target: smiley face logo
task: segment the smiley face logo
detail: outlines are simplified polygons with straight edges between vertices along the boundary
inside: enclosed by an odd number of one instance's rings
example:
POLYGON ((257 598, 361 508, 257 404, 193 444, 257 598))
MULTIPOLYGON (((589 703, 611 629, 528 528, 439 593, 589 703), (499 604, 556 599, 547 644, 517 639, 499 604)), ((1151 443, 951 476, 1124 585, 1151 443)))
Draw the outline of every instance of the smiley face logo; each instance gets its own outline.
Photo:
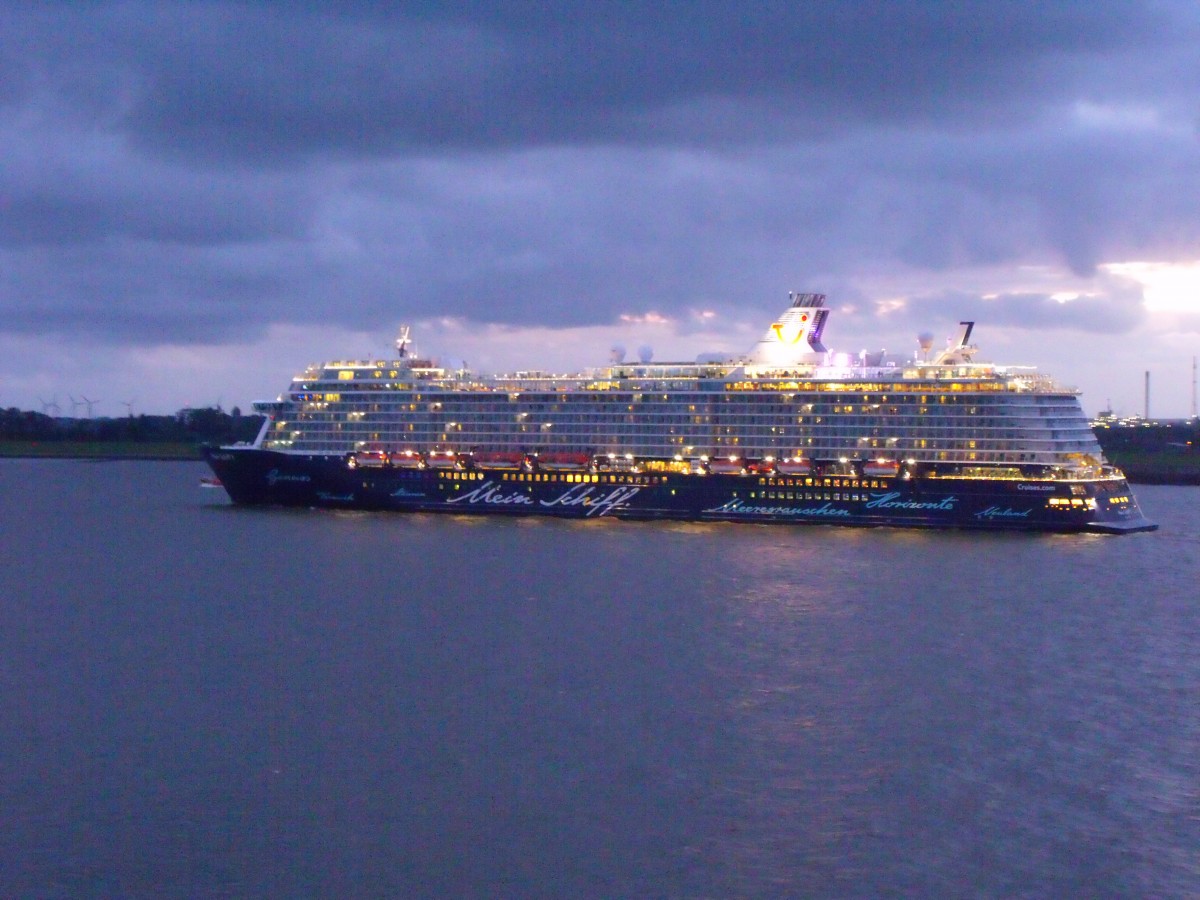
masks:
POLYGON ((781 343, 793 345, 798 343, 805 333, 807 329, 807 324, 809 317, 808 313, 804 313, 799 316, 799 324, 794 333, 789 337, 785 336, 784 324, 779 322, 773 323, 771 329, 781 343))

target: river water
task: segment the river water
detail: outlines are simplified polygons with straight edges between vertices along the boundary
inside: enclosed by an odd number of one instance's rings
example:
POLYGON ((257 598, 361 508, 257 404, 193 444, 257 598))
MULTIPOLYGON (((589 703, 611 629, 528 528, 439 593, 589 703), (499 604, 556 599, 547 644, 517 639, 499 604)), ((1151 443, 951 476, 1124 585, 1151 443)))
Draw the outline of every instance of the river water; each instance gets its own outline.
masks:
POLYGON ((0 897, 1197 897, 1200 881, 1200 488, 1141 487, 1136 494, 1159 532, 1119 537, 542 520, 239 509, 198 486, 199 464, 5 460, 0 473, 0 897))

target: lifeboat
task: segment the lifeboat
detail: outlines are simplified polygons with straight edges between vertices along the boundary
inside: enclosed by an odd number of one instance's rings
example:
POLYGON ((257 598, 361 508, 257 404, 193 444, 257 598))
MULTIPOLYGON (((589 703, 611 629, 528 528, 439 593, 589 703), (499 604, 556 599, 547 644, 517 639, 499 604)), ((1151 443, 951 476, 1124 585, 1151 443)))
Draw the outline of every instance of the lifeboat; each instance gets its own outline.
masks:
POLYGON ((437 469, 452 469, 460 467, 457 454, 451 450, 444 451, 431 451, 426 454, 425 459, 425 465, 430 468, 437 469))
POLYGON ((710 460, 707 465, 708 469, 711 474, 746 474, 746 469, 745 464, 734 456, 729 458, 719 458, 710 460))
POLYGON ((406 450, 391 454, 391 462, 393 466, 400 468, 412 469, 421 468, 425 465, 425 461, 420 454, 412 450, 406 450))
POLYGON ((598 456, 596 460, 597 468, 602 471, 621 472, 641 472, 641 464, 631 453, 621 456, 611 453, 604 456, 598 456))
POLYGON ((546 471, 584 471, 591 467, 592 461, 592 455, 585 453, 539 453, 536 458, 536 465, 538 469, 546 471))
POLYGON ((813 469, 811 461, 800 456, 776 461, 775 468, 777 474, 790 476, 811 474, 813 469))
POLYGON ((355 452, 350 458, 348 465, 352 468, 381 468, 389 465, 390 460, 388 454, 381 450, 361 450, 355 452))
POLYGON ((864 476, 873 477, 894 477, 899 473, 900 467, 900 463, 893 460, 879 459, 877 460, 870 460, 863 464, 862 470, 864 476))
POLYGON ((214 476, 208 476, 206 477, 201 477, 200 482, 200 486, 204 488, 221 488, 224 486, 220 479, 214 476))
POLYGON ((474 467, 485 470, 503 470, 514 471, 522 468, 525 461, 525 454, 521 453, 497 452, 474 452, 469 459, 474 467))

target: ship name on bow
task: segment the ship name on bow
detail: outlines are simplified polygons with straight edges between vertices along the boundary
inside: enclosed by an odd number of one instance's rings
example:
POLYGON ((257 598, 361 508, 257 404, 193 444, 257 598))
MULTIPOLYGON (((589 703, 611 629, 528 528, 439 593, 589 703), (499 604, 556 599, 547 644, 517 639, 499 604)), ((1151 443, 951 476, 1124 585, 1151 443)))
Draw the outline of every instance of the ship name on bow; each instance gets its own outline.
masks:
POLYGON ((311 482, 311 476, 304 474, 286 474, 275 468, 267 472, 265 478, 269 485, 273 486, 278 482, 293 482, 304 483, 311 482))

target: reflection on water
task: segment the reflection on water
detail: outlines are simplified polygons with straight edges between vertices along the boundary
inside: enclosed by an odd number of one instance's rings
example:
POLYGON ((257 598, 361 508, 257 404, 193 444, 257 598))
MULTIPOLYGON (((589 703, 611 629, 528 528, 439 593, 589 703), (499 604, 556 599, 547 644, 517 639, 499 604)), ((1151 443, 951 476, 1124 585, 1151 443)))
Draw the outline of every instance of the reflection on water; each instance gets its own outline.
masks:
POLYGON ((1125 537, 1006 535, 792 527, 594 522, 234 509, 195 488, 201 469, 184 464, 104 464, 0 462, 5 603, 0 604, 0 797, 7 825, 0 843, 0 896, 321 895, 472 896, 1186 896, 1200 894, 1199 847, 1200 619, 1194 593, 1200 574, 1200 490, 1143 487, 1138 498, 1161 531, 1125 537))

